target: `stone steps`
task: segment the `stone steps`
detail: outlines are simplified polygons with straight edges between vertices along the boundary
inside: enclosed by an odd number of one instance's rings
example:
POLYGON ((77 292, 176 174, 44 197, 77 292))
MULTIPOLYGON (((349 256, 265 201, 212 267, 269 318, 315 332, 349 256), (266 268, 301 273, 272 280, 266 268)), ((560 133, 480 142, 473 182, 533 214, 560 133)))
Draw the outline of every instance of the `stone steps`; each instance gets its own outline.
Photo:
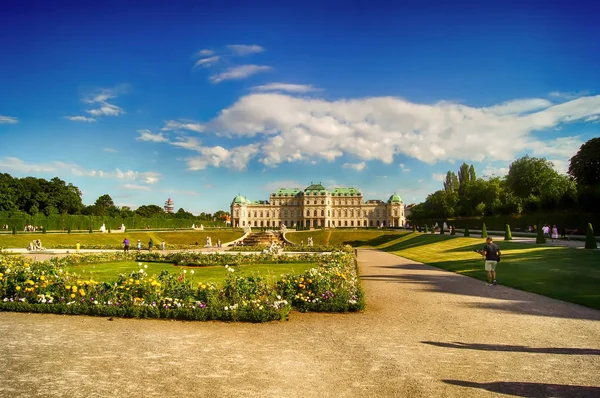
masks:
POLYGON ((279 232, 272 232, 274 233, 266 232, 256 232, 251 234, 242 241, 245 246, 254 246, 258 245, 269 246, 273 242, 279 244, 283 244, 283 240, 279 232))

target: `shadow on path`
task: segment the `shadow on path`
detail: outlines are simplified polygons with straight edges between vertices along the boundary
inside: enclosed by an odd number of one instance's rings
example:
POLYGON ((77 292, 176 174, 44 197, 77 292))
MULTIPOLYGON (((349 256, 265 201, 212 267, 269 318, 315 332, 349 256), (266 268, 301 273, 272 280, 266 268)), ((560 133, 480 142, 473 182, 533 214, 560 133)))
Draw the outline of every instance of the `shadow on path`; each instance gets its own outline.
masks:
POLYGON ((445 383, 458 386, 483 389, 491 392, 516 396, 520 396, 540 398, 545 397, 576 397, 583 398, 600 397, 600 387, 582 386, 555 384, 538 383, 516 382, 502 382, 480 383, 458 380, 441 380, 445 383))
MULTIPOLYGON (((385 265, 373 266, 372 273, 360 275, 362 281, 375 281, 402 284, 418 285, 424 292, 445 293, 497 300, 498 301, 466 302, 462 304, 467 307, 487 309, 523 315, 545 316, 563 318, 600 320, 600 311, 593 309, 516 289, 504 286, 485 286, 485 283, 473 278, 466 278, 462 275, 435 267, 411 261, 404 264, 385 265), (385 273, 377 274, 383 269, 385 273), (423 271, 422 273, 413 271, 423 271), (401 272, 405 270, 410 272, 401 272)), ((480 268, 474 272, 484 272, 480 268)))
POLYGON ((421 343, 440 347, 488 351, 509 352, 539 353, 548 354, 579 355, 600 355, 600 349, 576 348, 529 347, 525 346, 505 345, 479 344, 456 342, 452 343, 429 341, 423 341, 421 343))

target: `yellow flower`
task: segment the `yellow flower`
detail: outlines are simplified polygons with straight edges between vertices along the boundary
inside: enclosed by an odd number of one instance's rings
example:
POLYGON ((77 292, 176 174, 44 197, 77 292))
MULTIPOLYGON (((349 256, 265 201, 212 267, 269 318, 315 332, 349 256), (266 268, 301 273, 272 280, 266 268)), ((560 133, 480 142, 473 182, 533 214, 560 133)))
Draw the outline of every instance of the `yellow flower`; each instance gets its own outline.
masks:
POLYGON ((0 278, 4 277, 3 276, 2 272, 1 274, 0 272, 0 278))
POLYGON ((34 282, 33 281, 29 279, 29 280, 26 281, 26 283, 28 283, 30 285, 34 285, 34 282))
POLYGON ((79 293, 81 296, 85 296, 85 292, 82 288, 81 290, 80 288, 79 293))
POLYGON ((72 291, 73 293, 77 292, 77 287, 76 286, 72 286, 72 291))
POLYGON ((152 288, 153 287, 157 286, 157 282, 156 281, 152 281, 151 284, 152 288))
POLYGON ((137 279, 135 282, 136 285, 139 285, 140 283, 139 279, 138 281, 137 279))
POLYGON ((75 294, 72 293, 70 296, 71 298, 75 298, 75 294))
POLYGON ((16 286, 16 290, 19 291, 21 290, 21 287, 20 286, 16 286))
POLYGON ((42 281, 46 279, 44 275, 42 275, 41 277, 40 275, 40 280, 42 280, 42 281))
POLYGON ((65 285, 65 289, 68 290, 72 289, 71 288, 71 286, 69 285, 65 285))

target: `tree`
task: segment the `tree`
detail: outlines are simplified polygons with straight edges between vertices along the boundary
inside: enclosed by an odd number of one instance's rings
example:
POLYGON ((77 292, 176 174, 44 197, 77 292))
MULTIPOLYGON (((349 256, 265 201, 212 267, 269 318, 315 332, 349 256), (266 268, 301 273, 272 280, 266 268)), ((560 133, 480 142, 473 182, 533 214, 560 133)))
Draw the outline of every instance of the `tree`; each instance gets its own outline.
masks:
POLYGON ((483 223, 482 229, 482 233, 481 237, 483 238, 487 238, 488 236, 487 228, 485 223, 483 223))
POLYGON ((597 249, 597 242, 595 238, 593 228, 591 223, 588 223, 586 233, 585 249, 597 249))
POLYGON ((537 226, 537 231, 536 244, 544 244, 546 241, 543 232, 542 226, 543 225, 539 224, 537 226))
POLYGON ((504 240, 507 241, 512 240, 512 236, 509 224, 507 222, 505 225, 505 236, 504 240))
POLYGON ((444 183, 444 189, 447 193, 451 193, 458 192, 459 185, 459 181, 457 176, 454 172, 450 171, 448 171, 446 177, 446 179, 444 183))
POLYGON ((151 218, 158 215, 164 215, 165 213, 164 209, 161 207, 157 205, 143 205, 137 208, 134 213, 139 216, 142 217, 147 218, 151 218))
POLYGON ((568 172, 576 181, 579 185, 586 186, 595 186, 600 185, 600 137, 596 137, 591 139, 582 145, 575 156, 571 157, 568 172))
POLYGON ((518 197, 524 199, 532 197, 539 198, 544 194, 557 185, 559 179, 559 175, 553 167, 553 163, 543 158, 538 158, 526 156, 516 160, 510 164, 508 173, 506 177, 506 182, 509 189, 518 197))

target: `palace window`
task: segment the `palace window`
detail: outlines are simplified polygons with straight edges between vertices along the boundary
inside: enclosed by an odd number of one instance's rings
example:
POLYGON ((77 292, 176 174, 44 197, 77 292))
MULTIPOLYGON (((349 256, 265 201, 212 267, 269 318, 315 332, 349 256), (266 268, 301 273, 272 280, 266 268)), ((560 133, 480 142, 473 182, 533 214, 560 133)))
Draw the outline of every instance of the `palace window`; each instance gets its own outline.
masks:
POLYGON ((261 219, 263 217, 263 213, 261 210, 260 215, 261 219))
POLYGON ((332 211, 328 210, 328 217, 331 217, 331 212, 332 211))
POLYGON ((348 226, 348 221, 346 220, 345 222, 345 226, 348 226))
POLYGON ((325 201, 323 200, 320 202, 323 204, 325 204, 325 201))
POLYGON ((317 214, 317 210, 314 210, 313 214, 316 218, 317 214))
POLYGON ((367 224, 367 220, 364 220, 363 223, 363 224, 366 228, 367 224))
POLYGON ((317 200, 314 200, 313 203, 314 204, 316 205, 317 204, 317 200))
POLYGON ((310 216, 310 210, 307 210, 307 216, 310 216))
POLYGON ((353 225, 354 227, 354 221, 353 220, 350 222, 352 227, 353 225))
POLYGON ((254 216, 256 219, 257 215, 257 211, 254 211, 254 216))
POLYGON ((321 210, 321 216, 325 216, 325 214, 324 210, 321 210))

